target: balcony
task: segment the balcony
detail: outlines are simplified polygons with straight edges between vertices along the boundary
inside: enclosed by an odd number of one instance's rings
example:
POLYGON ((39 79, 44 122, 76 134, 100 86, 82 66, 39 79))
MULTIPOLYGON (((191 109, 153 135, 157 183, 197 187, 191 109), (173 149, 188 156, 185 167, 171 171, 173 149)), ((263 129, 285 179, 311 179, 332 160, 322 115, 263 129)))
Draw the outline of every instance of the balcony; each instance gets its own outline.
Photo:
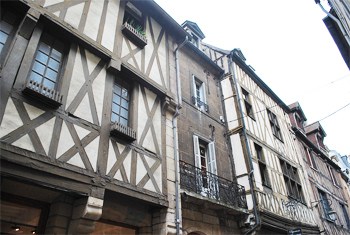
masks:
POLYGON ((198 97, 192 96, 192 103, 196 105, 199 109, 200 108, 203 106, 203 111, 204 109, 207 113, 209 111, 209 107, 208 104, 207 104, 203 101, 202 101, 200 97, 198 97))
POLYGON ((217 203, 236 208, 247 209, 246 195, 244 187, 229 180, 220 177, 214 174, 207 172, 203 172, 201 169, 180 160, 180 181, 181 189, 201 196, 217 202, 217 203))
POLYGON ((136 140, 136 131, 129 127, 123 125, 117 122, 113 123, 112 122, 111 129, 111 135, 115 137, 120 137, 126 139, 124 140, 132 141, 136 140))
POLYGON ((137 46, 141 48, 144 48, 147 44, 147 39, 142 30, 138 30, 138 29, 134 27, 130 24, 126 22, 122 25, 122 33, 126 36, 137 46))
POLYGON ((58 108, 62 103, 63 96, 57 91, 54 89, 50 89, 37 82, 33 80, 28 80, 23 90, 23 93, 27 95, 32 97, 45 105, 52 108, 58 108))

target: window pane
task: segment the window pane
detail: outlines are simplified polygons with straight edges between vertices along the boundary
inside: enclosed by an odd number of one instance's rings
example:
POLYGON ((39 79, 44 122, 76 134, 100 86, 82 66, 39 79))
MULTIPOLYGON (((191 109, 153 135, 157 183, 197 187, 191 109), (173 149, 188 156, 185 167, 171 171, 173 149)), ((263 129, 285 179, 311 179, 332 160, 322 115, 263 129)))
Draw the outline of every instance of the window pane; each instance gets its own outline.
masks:
POLYGON ((115 83, 113 92, 118 95, 121 96, 121 88, 117 83, 116 85, 115 83))
POLYGON ((46 71, 45 76, 53 82, 56 82, 57 74, 57 72, 53 70, 48 68, 46 71))
POLYGON ((39 61, 44 64, 47 64, 48 58, 49 57, 40 51, 39 50, 36 56, 36 60, 39 61))
POLYGON ((128 109, 128 101, 124 99, 122 99, 121 105, 123 108, 128 109))
POLYGON ((46 44, 42 42, 41 41, 39 45, 39 49, 42 53, 43 52, 48 55, 49 55, 50 51, 50 47, 46 44))
POLYGON ((1 21, 0 23, 0 27, 1 31, 2 31, 8 35, 8 33, 9 35, 13 27, 8 23, 4 21, 1 21))
POLYGON ((125 126, 128 126, 128 122, 127 119, 121 117, 119 121, 119 123, 120 123, 125 126))
POLYGON ((1 31, 0 32, 0 43, 5 44, 6 40, 7 40, 8 35, 1 31))
POLYGON ((120 97, 117 95, 113 94, 113 102, 119 105, 120 105, 120 97))
POLYGON ((127 100, 128 98, 128 92, 124 87, 122 90, 122 97, 126 98, 127 100))
POLYGON ((127 110, 123 108, 119 111, 121 111, 120 114, 121 117, 128 118, 128 110, 127 110))
POLYGON ((51 57, 57 60, 57 61, 61 61, 62 55, 62 53, 54 49, 52 51, 51 57))
POLYGON ((54 89, 55 85, 56 84, 51 81, 47 79, 44 79, 43 84, 44 86, 50 89, 54 89))
POLYGON ((34 72, 31 72, 30 79, 31 80, 32 80, 40 84, 42 80, 42 76, 41 76, 38 74, 34 72))
POLYGON ((114 103, 112 105, 112 111, 115 113, 119 114, 120 112, 120 106, 114 103))
POLYGON ((58 72, 60 64, 60 63, 55 60, 51 58, 50 57, 48 64, 49 67, 54 70, 58 72))
POLYGON ((45 70, 45 66, 42 64, 36 61, 35 60, 33 67, 33 68, 32 70, 42 75, 43 75, 45 70))
POLYGON ((112 112, 111 121, 114 122, 119 122, 119 116, 117 114, 113 113, 112 112))

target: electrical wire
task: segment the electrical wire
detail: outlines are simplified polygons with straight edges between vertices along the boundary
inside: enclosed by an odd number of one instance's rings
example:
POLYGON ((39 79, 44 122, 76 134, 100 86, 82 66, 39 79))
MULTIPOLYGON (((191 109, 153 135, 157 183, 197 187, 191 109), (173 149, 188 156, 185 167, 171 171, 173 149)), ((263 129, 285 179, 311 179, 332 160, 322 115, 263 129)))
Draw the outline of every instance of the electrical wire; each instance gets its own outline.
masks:
POLYGON ((322 121, 327 118, 333 115, 343 109, 350 105, 350 103, 349 103, 344 106, 338 109, 332 113, 319 120, 319 122, 322 121))

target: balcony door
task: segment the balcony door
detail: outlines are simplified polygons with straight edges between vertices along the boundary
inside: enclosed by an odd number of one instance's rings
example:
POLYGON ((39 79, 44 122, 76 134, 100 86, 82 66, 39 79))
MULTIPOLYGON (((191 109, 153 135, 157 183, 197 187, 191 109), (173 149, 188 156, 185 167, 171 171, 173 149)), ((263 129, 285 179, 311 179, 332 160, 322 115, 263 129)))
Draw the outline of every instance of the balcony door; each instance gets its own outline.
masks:
POLYGON ((196 172, 197 187, 197 191, 204 196, 212 197, 217 197, 218 189, 217 169, 215 151, 215 147, 214 142, 208 142, 201 139, 195 135, 193 137, 196 172))

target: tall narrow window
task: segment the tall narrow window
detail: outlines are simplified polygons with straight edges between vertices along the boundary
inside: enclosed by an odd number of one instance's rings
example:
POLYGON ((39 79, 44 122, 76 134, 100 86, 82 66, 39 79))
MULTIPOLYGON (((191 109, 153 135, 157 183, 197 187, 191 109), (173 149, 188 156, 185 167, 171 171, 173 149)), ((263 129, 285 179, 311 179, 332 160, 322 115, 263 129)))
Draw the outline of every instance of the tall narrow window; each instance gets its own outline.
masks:
POLYGON ((325 218, 329 220, 334 221, 334 220, 335 219, 331 218, 330 214, 331 214, 330 212, 332 211, 330 206, 330 202, 327 198, 327 197, 326 193, 320 190, 318 190, 320 199, 320 203, 322 204, 323 209, 325 218))
POLYGON ((282 136, 281 132, 276 115, 269 110, 267 108, 267 112, 268 116, 272 131, 273 135, 278 138, 278 139, 282 141, 282 136))
POLYGON ((258 160, 260 173, 262 182, 262 185, 269 187, 271 187, 270 182, 266 165, 265 158, 264 153, 263 155, 263 150, 261 146, 255 143, 254 142, 255 152, 256 150, 256 155, 258 160))
POLYGON ((247 115, 253 119, 255 119, 254 116, 253 110, 251 102, 250 94, 244 89, 242 87, 242 95, 244 102, 246 111, 246 115, 247 115))
POLYGON ((347 210, 344 204, 340 203, 339 204, 342 210, 344 219, 346 223, 348 231, 350 228, 350 222, 347 210))
POLYGON ((31 71, 29 76, 29 80, 37 84, 39 88, 41 93, 46 95, 50 95, 50 91, 57 89, 57 84, 61 69, 63 61, 64 46, 63 42, 57 39, 46 33, 43 33, 38 46, 35 56, 31 71))
POLYGON ((201 194, 205 194, 207 196, 216 196, 217 190, 217 169, 214 142, 207 142, 199 138, 198 136, 194 135, 193 137, 194 147, 195 161, 195 165, 197 169, 196 174, 198 190, 201 194))
POLYGON ((128 126, 129 108, 129 86, 119 78, 116 78, 113 87, 112 109, 111 121, 113 122, 117 122, 125 126, 128 126))
POLYGON ((336 176, 334 173, 334 171, 332 167, 328 165, 327 166, 329 173, 329 174, 334 185, 339 186, 337 181, 336 176))
POLYGON ((301 185, 298 173, 296 168, 291 165, 287 162, 283 160, 280 160, 281 167, 284 179, 287 189, 288 196, 294 199, 299 201, 304 202, 304 199, 301 185))
POLYGON ((317 169, 318 169, 317 167, 316 160, 315 158, 317 157, 313 151, 312 150, 312 149, 310 149, 311 151, 310 152, 308 148, 305 148, 307 158, 309 163, 312 168, 317 169))
POLYGON ((200 80, 194 76, 193 76, 192 80, 193 86, 193 94, 192 98, 193 104, 195 104, 200 110, 204 111, 208 111, 208 106, 206 102, 205 88, 205 84, 200 80))
POLYGON ((9 9, 3 6, 1 7, 0 20, 0 63, 1 65, 3 61, 7 50, 5 49, 9 48, 9 46, 11 39, 14 34, 15 29, 17 24, 18 24, 18 14, 16 14, 12 13, 9 9))

